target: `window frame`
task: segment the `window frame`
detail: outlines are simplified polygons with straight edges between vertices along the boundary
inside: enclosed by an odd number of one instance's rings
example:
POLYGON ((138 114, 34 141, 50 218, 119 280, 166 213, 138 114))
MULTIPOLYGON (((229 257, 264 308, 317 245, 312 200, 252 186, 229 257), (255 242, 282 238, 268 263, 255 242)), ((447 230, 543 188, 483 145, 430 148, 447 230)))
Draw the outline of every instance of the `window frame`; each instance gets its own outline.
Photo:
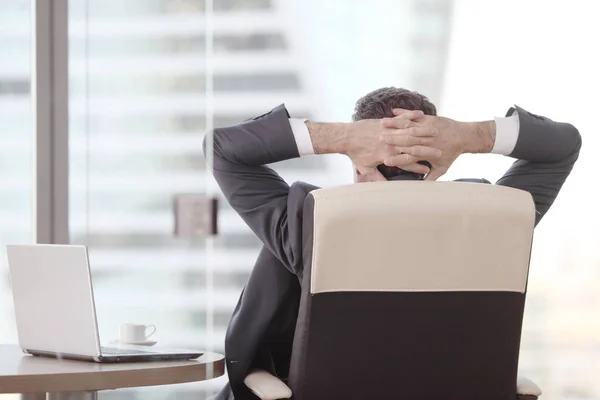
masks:
POLYGON ((32 35, 31 104, 33 119, 33 143, 35 143, 32 153, 34 180, 32 231, 36 243, 55 244, 69 244, 69 213, 68 194, 69 132, 68 109, 69 100, 68 69, 68 0, 31 0, 32 35))

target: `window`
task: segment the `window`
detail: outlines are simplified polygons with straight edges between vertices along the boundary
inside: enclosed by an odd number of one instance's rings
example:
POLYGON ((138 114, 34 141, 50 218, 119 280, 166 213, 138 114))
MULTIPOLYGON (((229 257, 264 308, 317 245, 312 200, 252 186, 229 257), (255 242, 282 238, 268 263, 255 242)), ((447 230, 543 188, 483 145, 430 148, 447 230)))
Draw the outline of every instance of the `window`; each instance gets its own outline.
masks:
POLYGON ((32 198, 34 193, 32 159, 35 144, 32 131, 32 113, 30 107, 30 58, 31 45, 30 2, 26 0, 9 0, 0 2, 0 51, 2 55, 0 66, 0 221, 0 313, 0 343, 15 343, 17 339, 8 267, 6 262, 5 245, 13 243, 30 243, 33 238, 32 198))
MULTIPOLYGON (((156 338, 162 344, 208 348, 222 352, 225 328, 260 248, 259 241, 224 201, 220 202, 220 234, 214 240, 215 254, 211 257, 204 238, 182 239, 173 237, 172 201, 176 194, 202 192, 212 177, 205 167, 202 146, 206 119, 205 104, 205 34, 194 24, 178 24, 178 18, 202 23, 204 17, 198 1, 103 3, 88 1, 71 1, 70 66, 70 234, 72 243, 86 243, 89 249, 101 336, 103 340, 115 339, 120 322, 154 323, 158 327, 156 338), (206 273, 209 262, 214 270, 214 342, 209 343, 206 322, 206 273), (123 23, 133 18, 132 25, 123 23)), ((289 61, 280 66, 263 62, 264 56, 286 61, 291 52, 282 29, 264 30, 260 19, 247 18, 246 23, 255 25, 258 32, 214 32, 214 52, 221 68, 216 69, 213 81, 215 96, 214 126, 232 125, 269 110, 291 95, 302 105, 292 110, 310 118, 308 95, 300 80, 300 68, 289 61), (244 68, 252 64, 251 72, 244 68)), ((257 11, 276 19, 276 11, 269 1, 215 1, 215 11, 222 20, 241 18, 240 13, 257 11)), ((297 180, 332 173, 326 161, 318 157, 279 162, 278 169, 297 180)), ((222 380, 180 387, 127 390, 100 394, 103 398, 142 395, 163 398, 176 390, 203 395, 220 387, 222 380)))

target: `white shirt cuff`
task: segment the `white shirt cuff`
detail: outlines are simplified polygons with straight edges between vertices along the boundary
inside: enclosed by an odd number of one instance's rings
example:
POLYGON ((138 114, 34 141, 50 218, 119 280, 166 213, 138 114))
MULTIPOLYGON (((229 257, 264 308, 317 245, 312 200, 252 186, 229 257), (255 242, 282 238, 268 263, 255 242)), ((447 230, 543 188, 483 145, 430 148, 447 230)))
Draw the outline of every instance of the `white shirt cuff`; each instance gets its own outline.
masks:
POLYGON ((500 154, 508 156, 513 152, 517 142, 519 134, 520 124, 518 114, 516 110, 510 117, 495 117, 496 129, 496 133, 495 142, 491 153, 500 154))
POLYGON ((309 130, 305 123, 307 119, 295 118, 289 118, 289 121, 292 131, 300 156, 306 155, 310 155, 314 154, 314 150, 310 136, 309 130))

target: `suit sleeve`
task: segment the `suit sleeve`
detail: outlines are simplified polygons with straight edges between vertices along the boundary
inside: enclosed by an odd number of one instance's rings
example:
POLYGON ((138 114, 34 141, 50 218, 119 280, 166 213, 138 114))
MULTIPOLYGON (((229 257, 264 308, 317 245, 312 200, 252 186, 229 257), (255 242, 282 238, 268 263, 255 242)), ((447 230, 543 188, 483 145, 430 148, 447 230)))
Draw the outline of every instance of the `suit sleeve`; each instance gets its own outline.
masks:
POLYGON ((519 135, 514 149, 509 156, 518 159, 496 184, 525 190, 531 193, 535 204, 537 225, 552 205, 578 157, 582 142, 580 134, 574 126, 568 123, 555 122, 547 118, 533 114, 517 106, 508 110, 507 117, 517 111, 519 119, 519 135))
MULTIPOLYGON (((298 148, 288 119, 289 115, 284 106, 280 105, 268 113, 235 126, 213 129, 213 173, 218 184, 228 202, 269 250, 292 272, 300 270, 301 264, 301 249, 291 243, 288 219, 288 195, 291 187, 272 169, 267 164, 299 157, 298 148)), ((203 148, 206 155, 206 137, 203 148)))

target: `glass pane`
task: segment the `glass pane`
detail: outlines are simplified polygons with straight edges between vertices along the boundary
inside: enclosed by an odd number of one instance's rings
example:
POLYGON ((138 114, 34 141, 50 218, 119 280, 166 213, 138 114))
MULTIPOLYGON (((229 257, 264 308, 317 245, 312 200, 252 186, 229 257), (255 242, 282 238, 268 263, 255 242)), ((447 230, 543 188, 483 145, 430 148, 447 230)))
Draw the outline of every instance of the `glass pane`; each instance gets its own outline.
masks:
MULTIPOLYGON (((205 34, 197 25, 203 25, 204 11, 198 1, 119 1, 71 0, 69 9, 70 85, 70 242, 88 245, 101 340, 106 343, 119 339, 119 325, 125 323, 156 324, 157 332, 152 337, 161 346, 223 351, 224 328, 236 300, 246 270, 220 271, 215 275, 214 310, 215 333, 210 336, 207 324, 207 292, 206 265, 211 259, 207 253, 207 240, 202 237, 175 237, 174 199, 177 194, 204 193, 210 176, 206 169, 201 146, 206 124, 205 102, 205 34)), ((221 378, 212 382, 100 392, 103 399, 128 398, 160 399, 187 396, 201 399, 225 381, 221 378)), ((232 123, 248 116, 244 110, 232 110, 217 115, 215 124, 232 123)), ((253 90, 261 76, 240 76, 239 83, 253 90)), ((227 92, 233 88, 223 77, 215 79, 217 90, 227 92)), ((236 37, 222 38, 227 49, 243 46, 236 37)), ((274 85, 292 86, 297 82, 283 74, 274 85)), ((227 238, 225 234, 209 247, 218 249, 227 238)), ((217 261, 229 267, 228 259, 217 261)))
POLYGON ((10 279, 4 245, 14 243, 29 243, 34 240, 33 229, 32 199, 34 194, 32 158, 35 144, 34 140, 30 94, 32 29, 30 19, 31 9, 30 0, 9 0, 0 2, 0 52, 2 59, 0 63, 0 222, 0 288, 0 343, 17 343, 17 338, 10 284, 10 279))
MULTIPOLYGON (((520 374, 534 379, 543 389, 542 399, 600 399, 599 373, 600 327, 598 289, 600 252, 598 248, 600 217, 594 210, 596 160, 592 154, 598 143, 594 105, 600 82, 597 75, 600 60, 588 51, 592 38, 598 37, 600 29, 594 18, 596 6, 589 2, 555 2, 510 0, 499 2, 456 2, 453 25, 453 38, 441 112, 446 116, 459 115, 466 120, 476 120, 501 114, 515 102, 533 113, 574 124, 582 135, 583 145, 578 161, 552 208, 536 229, 530 268, 520 356, 520 374), (536 18, 541 9, 544 15, 543 20, 536 18), (559 33, 555 27, 566 21, 559 33), (531 20, 538 21, 532 31, 531 20), (520 6, 518 14, 513 11, 520 6)), ((484 177, 494 182, 514 160, 504 157, 487 160, 474 156, 456 163, 447 178, 470 176, 484 177)))

